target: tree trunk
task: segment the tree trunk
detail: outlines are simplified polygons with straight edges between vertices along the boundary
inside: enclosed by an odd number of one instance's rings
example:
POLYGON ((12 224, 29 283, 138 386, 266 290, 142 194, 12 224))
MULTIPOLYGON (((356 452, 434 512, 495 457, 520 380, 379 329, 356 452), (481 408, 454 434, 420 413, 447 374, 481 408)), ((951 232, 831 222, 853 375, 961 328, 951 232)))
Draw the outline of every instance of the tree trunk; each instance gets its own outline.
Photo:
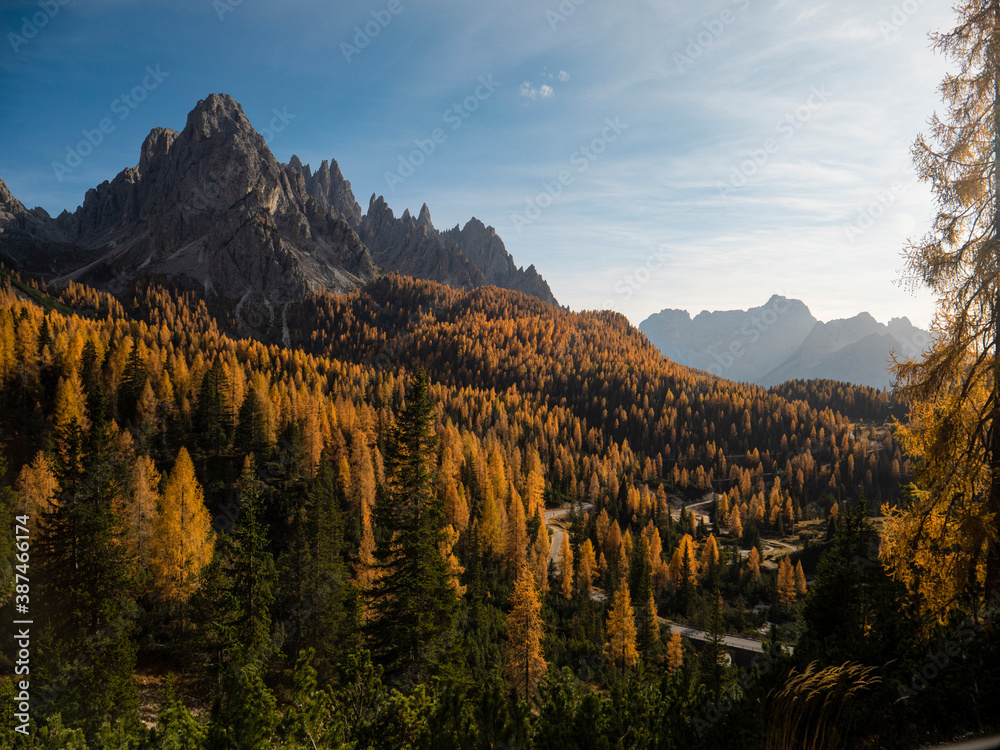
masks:
MULTIPOLYGON (((994 340, 993 374, 994 378, 990 419, 990 454, 989 458, 990 484, 988 508, 994 515, 994 527, 999 538, 989 541, 986 557, 986 597, 992 599, 1000 594, 1000 504, 1000 280, 994 275, 993 283, 994 307, 992 311, 994 340)), ((1000 0, 993 0, 994 24, 991 53, 994 90, 993 108, 994 142, 994 163, 993 167, 994 195, 993 239, 996 268, 1000 270, 1000 0)))

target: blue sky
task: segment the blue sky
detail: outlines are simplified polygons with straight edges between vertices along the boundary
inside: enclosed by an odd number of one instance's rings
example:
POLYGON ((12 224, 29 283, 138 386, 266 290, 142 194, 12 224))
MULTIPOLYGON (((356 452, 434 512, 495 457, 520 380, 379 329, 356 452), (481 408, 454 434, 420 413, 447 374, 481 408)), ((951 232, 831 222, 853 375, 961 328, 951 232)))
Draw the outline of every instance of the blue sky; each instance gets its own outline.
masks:
POLYGON ((182 129, 188 111, 211 91, 234 95, 281 162, 295 154, 314 167, 331 156, 339 162, 364 210, 372 193, 383 194, 397 215, 427 203, 438 229, 476 217, 495 227, 520 265, 535 264, 562 303, 575 309, 614 308, 636 323, 662 308, 729 309, 761 305, 774 293, 800 298, 823 321, 867 310, 880 320, 902 315, 927 326, 934 306, 929 292, 910 293, 898 286, 905 240, 927 231, 933 208, 929 190, 915 180, 908 148, 939 103, 937 88, 947 64, 930 50, 927 33, 951 27, 949 4, 927 0, 780 0, 498 0, 490 4, 439 0, 382 0, 332 3, 307 0, 143 0, 4 2, 0 23, 0 176, 23 203, 56 213, 79 205, 86 190, 138 161, 140 143, 154 126, 182 129), (88 132, 100 144, 71 155, 88 132))

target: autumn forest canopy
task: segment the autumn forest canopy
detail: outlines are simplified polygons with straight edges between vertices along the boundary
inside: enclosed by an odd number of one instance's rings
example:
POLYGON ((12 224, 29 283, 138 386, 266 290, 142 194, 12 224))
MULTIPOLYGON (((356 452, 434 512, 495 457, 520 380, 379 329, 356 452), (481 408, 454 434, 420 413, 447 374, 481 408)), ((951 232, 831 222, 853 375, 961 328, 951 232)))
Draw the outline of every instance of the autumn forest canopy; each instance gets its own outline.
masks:
POLYGON ((242 750, 744 748, 918 748, 1000 730, 1000 303, 1000 0, 968 0, 955 7, 958 26, 931 39, 956 67, 939 87, 947 108, 913 144, 914 164, 937 201, 931 230, 906 246, 904 282, 933 290, 938 304, 927 350, 892 364, 892 391, 828 380, 793 380, 767 389, 672 363, 620 313, 561 309, 534 266, 518 269, 493 230, 477 220, 445 232, 434 229, 428 209, 396 218, 381 197, 363 215, 335 162, 279 164, 232 97, 215 94, 199 102, 181 133, 157 127, 146 140, 139 165, 91 191, 76 214, 27 210, 0 181, 0 528, 0 602, 9 638, 0 654, 1 749, 242 750))
POLYGON ((34 747, 73 742, 90 747, 476 747, 715 746, 720 737, 792 742, 804 725, 843 736, 870 737, 919 723, 922 704, 958 704, 953 688, 995 646, 977 635, 926 690, 913 686, 929 645, 948 634, 942 620, 921 617, 905 586, 886 575, 872 517, 904 505, 916 464, 891 421, 906 411, 890 394, 828 381, 791 382, 768 391, 698 373, 667 361, 623 317, 612 313, 571 313, 523 294, 489 287, 468 292, 390 275, 344 297, 318 293, 286 309, 289 341, 249 337, 239 314, 211 312, 200 296, 145 283, 120 300, 85 286, 46 288, 7 271, 0 287, 0 369, 5 523, 27 513, 33 525, 32 590, 36 621, 34 747), (841 721, 793 703, 789 679, 802 690, 829 682, 841 721), (726 635, 763 643, 755 651, 726 650, 726 635), (779 724, 774 713, 804 711, 794 726, 779 724), (671 624, 694 628, 701 637, 681 637, 671 624))

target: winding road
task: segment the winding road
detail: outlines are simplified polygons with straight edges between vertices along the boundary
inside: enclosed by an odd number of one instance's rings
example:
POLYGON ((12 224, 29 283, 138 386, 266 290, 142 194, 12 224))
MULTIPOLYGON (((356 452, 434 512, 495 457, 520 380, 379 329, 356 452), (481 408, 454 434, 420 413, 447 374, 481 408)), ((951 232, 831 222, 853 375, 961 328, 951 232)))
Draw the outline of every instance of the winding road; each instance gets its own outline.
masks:
MULTIPOLYGON (((561 525, 557 525, 557 521, 569 515, 572 507, 567 506, 545 511, 544 515, 546 526, 552 530, 552 538, 550 544, 550 559, 558 567, 561 562, 561 552, 562 538, 566 531, 561 525)), ((724 636, 722 642, 726 647, 756 653, 763 653, 763 646, 760 641, 736 636, 724 636)), ((659 623, 671 626, 671 631, 679 631, 682 636, 693 640, 706 641, 710 639, 709 632, 675 623, 658 616, 659 623)), ((591 594, 593 598, 600 600, 605 598, 603 593, 595 588, 591 594)), ((580 506, 579 512, 589 510, 592 506, 588 503, 580 506)), ((710 501, 703 501, 694 505, 700 505, 710 501)))
MULTIPOLYGON (((553 523, 556 520, 569 515, 572 509, 571 506, 567 505, 553 510, 545 511, 544 516, 547 528, 552 529, 553 533, 550 545, 550 558, 558 567, 561 561, 561 553, 562 537, 566 531, 560 526, 553 523)), ((586 503, 579 507, 579 512, 583 512, 592 508, 592 504, 586 503)))
MULTIPOLYGON (((722 643, 727 647, 755 653, 763 653, 763 645, 760 641, 736 636, 722 636, 722 643)), ((658 617, 659 623, 669 625, 672 631, 679 632, 682 636, 693 640, 706 641, 710 640, 710 634, 706 631, 674 623, 662 617, 658 617)))

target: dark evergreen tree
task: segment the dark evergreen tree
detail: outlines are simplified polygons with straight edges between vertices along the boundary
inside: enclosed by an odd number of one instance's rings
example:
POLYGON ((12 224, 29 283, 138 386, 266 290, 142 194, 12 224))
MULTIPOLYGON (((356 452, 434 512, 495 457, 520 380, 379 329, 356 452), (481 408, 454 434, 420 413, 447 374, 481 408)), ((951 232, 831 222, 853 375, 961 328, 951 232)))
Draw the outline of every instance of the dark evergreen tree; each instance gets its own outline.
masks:
POLYGON ((292 531, 287 549, 280 561, 280 578, 282 582, 280 604, 288 653, 294 654, 308 648, 314 652, 314 663, 322 677, 332 676, 334 666, 343 662, 345 655, 359 647, 357 594, 350 580, 344 545, 343 492, 329 460, 324 458, 306 500, 293 512, 292 531))
POLYGON ((213 706, 206 745, 209 750, 268 750, 274 746, 275 734, 279 721, 276 698, 264 682, 261 666, 253 660, 245 661, 238 647, 230 653, 222 682, 222 688, 213 706))
POLYGON ((229 388, 228 379, 223 371, 221 358, 216 358, 211 368, 204 375, 199 393, 194 420, 194 426, 197 433, 200 447, 208 453, 218 455, 230 441, 232 429, 232 418, 226 397, 229 388))
POLYGON ((272 611, 276 581, 274 561, 268 546, 268 531, 262 520, 263 498, 264 487, 257 475, 256 463, 252 454, 246 460, 240 480, 240 501, 239 514, 226 543, 226 569, 228 581, 226 596, 231 614, 232 639, 247 663, 256 663, 266 659, 271 653, 272 611))
POLYGON ((122 524, 113 499, 120 496, 127 475, 129 454, 122 454, 107 438, 92 440, 98 449, 84 457, 82 452, 68 453, 60 465, 61 492, 56 511, 40 519, 39 545, 35 557, 42 573, 37 579, 42 606, 39 619, 45 632, 39 644, 39 683, 46 687, 39 700, 52 713, 60 713, 71 726, 82 726, 91 738, 99 731, 104 721, 138 723, 138 696, 132 674, 137 656, 134 640, 137 619, 135 561, 115 537, 122 524))
POLYGON ((129 425, 135 421, 137 405, 141 397, 147 381, 148 375, 145 363, 139 352, 139 347, 134 344, 129 353, 118 392, 117 409, 117 419, 123 425, 129 425))
POLYGON ((642 538, 638 543, 634 544, 635 549, 631 566, 635 607, 637 624, 637 648, 644 666, 650 666, 656 663, 661 651, 659 633, 660 627, 655 605, 651 569, 648 556, 646 539, 642 538))
POLYGON ((904 616, 907 605, 905 587, 889 578, 879 558, 879 540, 877 531, 865 517, 859 505, 841 511, 832 545, 821 557, 815 578, 808 589, 803 612, 804 631, 796 648, 796 655, 806 659, 818 658, 830 665, 852 660, 872 665, 881 665, 897 657, 912 633, 904 627, 904 616))
POLYGON ((184 704, 176 690, 176 682, 173 675, 168 675, 164 695, 164 704, 159 713, 156 728, 151 735, 149 747, 155 750, 199 750, 204 747, 206 736, 206 727, 198 722, 184 704))
POLYGON ((267 458, 268 447, 266 437, 266 431, 265 416, 259 394, 254 388, 250 388, 244 398, 238 413, 238 422, 235 434, 234 442, 237 451, 241 456, 253 452, 262 462, 267 458))
POLYGON ((398 415, 396 428, 388 445, 387 466, 388 488, 379 498, 378 517, 389 536, 379 550, 382 570, 372 596, 378 607, 369 629, 378 655, 394 674, 425 675, 450 645, 457 606, 456 593, 450 583, 448 567, 437 544, 442 539, 443 505, 436 493, 436 443, 434 406, 429 394, 426 375, 418 372, 406 393, 406 408, 398 415))
POLYGON ((82 384, 85 391, 89 396, 95 385, 99 382, 101 361, 100 363, 96 346, 92 338, 88 338, 84 345, 81 356, 80 372, 82 384))

